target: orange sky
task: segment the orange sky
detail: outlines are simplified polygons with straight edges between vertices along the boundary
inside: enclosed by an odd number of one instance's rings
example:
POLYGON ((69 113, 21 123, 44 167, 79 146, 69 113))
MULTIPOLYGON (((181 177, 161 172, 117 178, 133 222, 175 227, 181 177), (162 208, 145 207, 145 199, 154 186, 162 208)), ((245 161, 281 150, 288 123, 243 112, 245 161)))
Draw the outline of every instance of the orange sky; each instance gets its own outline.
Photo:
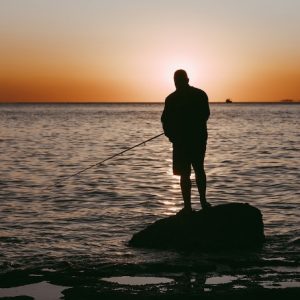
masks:
POLYGON ((300 37, 299 32, 300 2, 291 0, 238 1, 228 0, 225 7, 224 1, 193 0, 181 1, 174 0, 154 1, 117 0, 87 1, 80 0, 48 1, 29 0, 25 1, 3 0, 0 4, 0 102, 30 101, 163 101, 167 94, 174 90, 172 79, 173 72, 178 68, 186 69, 190 77, 190 84, 205 89, 211 101, 223 101, 227 98, 231 98, 235 101, 274 101, 282 99, 300 99, 300 37))

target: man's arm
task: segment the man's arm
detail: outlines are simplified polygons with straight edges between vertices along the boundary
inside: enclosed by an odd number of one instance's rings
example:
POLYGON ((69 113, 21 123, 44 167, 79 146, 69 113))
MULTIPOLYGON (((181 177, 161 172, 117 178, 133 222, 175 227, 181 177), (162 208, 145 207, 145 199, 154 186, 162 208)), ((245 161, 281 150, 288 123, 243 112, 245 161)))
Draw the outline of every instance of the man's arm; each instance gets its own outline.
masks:
POLYGON ((207 94, 204 92, 205 96, 205 100, 204 111, 204 115, 206 119, 207 122, 210 116, 210 110, 208 98, 207 94))
POLYGON ((172 143, 172 138, 170 122, 170 107, 169 103, 168 98, 165 100, 165 104, 163 112, 161 118, 162 125, 164 132, 164 133, 169 139, 172 143))

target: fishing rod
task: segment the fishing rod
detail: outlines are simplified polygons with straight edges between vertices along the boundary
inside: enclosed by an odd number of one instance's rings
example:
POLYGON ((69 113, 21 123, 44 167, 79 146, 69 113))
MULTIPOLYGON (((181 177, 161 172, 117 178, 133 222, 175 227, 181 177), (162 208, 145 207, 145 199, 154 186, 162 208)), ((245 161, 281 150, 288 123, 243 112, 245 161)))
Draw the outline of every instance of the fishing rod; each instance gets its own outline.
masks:
POLYGON ((47 189, 53 186, 56 186, 63 181, 65 181, 73 177, 77 176, 82 173, 97 166, 99 166, 108 161, 129 151, 142 145, 145 145, 146 143, 151 141, 165 134, 163 133, 161 133, 157 135, 144 141, 137 144, 118 153, 106 158, 105 159, 101 161, 91 165, 77 172, 66 177, 61 179, 60 182, 54 183, 54 184, 47 187, 47 189))

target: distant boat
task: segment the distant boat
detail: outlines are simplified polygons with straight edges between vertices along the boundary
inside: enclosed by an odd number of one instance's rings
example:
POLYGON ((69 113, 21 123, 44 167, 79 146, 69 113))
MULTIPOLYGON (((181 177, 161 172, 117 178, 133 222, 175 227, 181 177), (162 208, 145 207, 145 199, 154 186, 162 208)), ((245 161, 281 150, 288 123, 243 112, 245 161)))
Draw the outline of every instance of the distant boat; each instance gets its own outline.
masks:
POLYGON ((225 102, 228 103, 232 103, 232 100, 228 98, 228 100, 227 98, 225 102))

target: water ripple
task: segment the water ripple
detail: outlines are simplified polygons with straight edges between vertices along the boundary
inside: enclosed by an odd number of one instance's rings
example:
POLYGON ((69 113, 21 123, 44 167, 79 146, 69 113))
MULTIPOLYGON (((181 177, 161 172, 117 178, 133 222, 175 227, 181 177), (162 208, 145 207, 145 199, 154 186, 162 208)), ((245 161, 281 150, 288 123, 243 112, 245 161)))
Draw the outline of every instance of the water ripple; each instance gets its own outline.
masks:
MULTIPOLYGON (((1 139, 0 144, 0 195, 1 199, 0 220, 0 244, 1 248, 0 263, 5 268, 11 268, 10 262, 17 264, 33 264, 43 261, 72 257, 93 256, 92 262, 99 259, 103 262, 137 260, 142 255, 144 260, 160 260, 163 254, 144 250, 128 250, 126 243, 133 233, 160 218, 176 213, 182 206, 178 178, 172 175, 171 147, 167 139, 162 137, 78 176, 64 181, 66 177, 161 132, 160 116, 163 105, 48 105, 3 105, 0 114, 1 139), (59 181, 60 185, 44 188, 59 181)), ((300 141, 299 129, 300 105, 233 105, 211 105, 212 114, 209 124, 209 137, 205 164, 208 178, 208 199, 214 204, 237 202, 250 203, 262 210, 269 243, 262 254, 271 257, 277 253, 293 261, 295 254, 299 249, 299 169, 300 153, 297 148, 300 141)), ((194 208, 200 209, 199 198, 194 183, 192 195, 194 208)))

